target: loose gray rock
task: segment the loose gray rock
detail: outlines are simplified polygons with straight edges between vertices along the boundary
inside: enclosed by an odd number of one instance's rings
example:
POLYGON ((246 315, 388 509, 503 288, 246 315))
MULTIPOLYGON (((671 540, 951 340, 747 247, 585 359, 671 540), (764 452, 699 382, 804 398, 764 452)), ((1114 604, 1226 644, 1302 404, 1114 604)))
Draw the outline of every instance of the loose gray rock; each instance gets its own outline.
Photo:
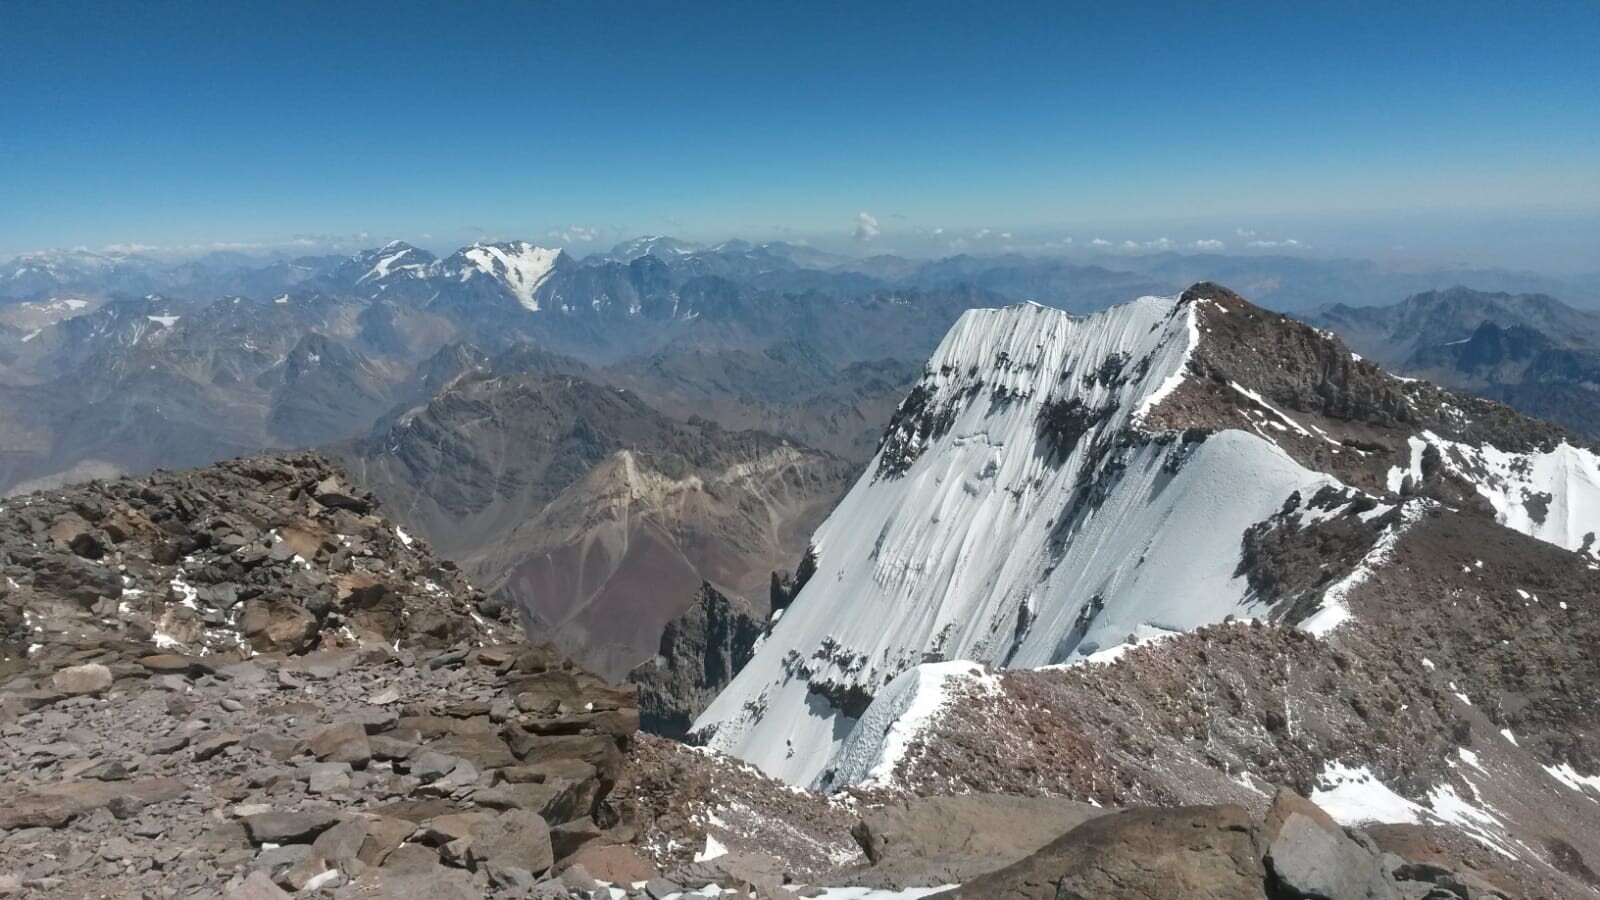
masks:
POLYGON ((339 822, 339 816, 333 810, 308 810, 296 812, 276 811, 243 817, 241 821, 252 843, 259 845, 265 843, 286 844, 310 841, 339 822))
POLYGON ((56 690, 71 696, 95 694, 103 692, 111 687, 114 679, 110 669, 98 663, 91 663, 83 665, 64 668, 55 672, 52 678, 52 685, 56 690))

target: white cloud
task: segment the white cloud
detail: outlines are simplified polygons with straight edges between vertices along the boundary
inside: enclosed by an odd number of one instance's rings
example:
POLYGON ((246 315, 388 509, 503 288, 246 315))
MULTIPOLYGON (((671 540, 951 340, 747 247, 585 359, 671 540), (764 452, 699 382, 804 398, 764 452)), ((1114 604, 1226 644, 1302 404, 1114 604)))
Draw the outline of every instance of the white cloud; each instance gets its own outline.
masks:
POLYGON ((868 212, 864 210, 857 214, 856 219, 857 223, 854 233, 855 240, 863 242, 871 241, 878 236, 881 232, 877 218, 868 212))
POLYGON ((547 231, 546 236, 552 240, 567 244, 586 242, 593 242, 598 238, 599 232, 597 228, 580 225, 570 225, 564 228, 547 231))
POLYGON ((1268 240, 1263 239, 1250 241, 1247 246, 1255 248, 1261 248, 1268 249, 1272 248, 1295 249, 1304 247, 1306 245, 1301 241, 1296 239, 1268 240))
MULTIPOLYGON (((113 242, 96 248, 81 245, 67 249, 73 252, 124 255, 146 255, 160 257, 180 257, 201 255, 212 252, 229 251, 244 253, 268 253, 274 251, 309 248, 336 250, 367 247, 371 239, 370 234, 363 232, 349 235, 296 235, 287 239, 252 241, 216 241, 161 245, 134 241, 113 242)), ((33 256, 61 252, 60 248, 33 251, 33 256)))
POLYGON ((1090 245, 1097 248, 1106 248, 1111 246, 1111 242, 1097 237, 1090 242, 1090 245))
POLYGON ((1200 239, 1193 242, 1193 246, 1195 250, 1218 251, 1225 249, 1225 245, 1223 241, 1214 239, 1200 239))
POLYGON ((1002 240, 1006 240, 1008 241, 1012 239, 1012 234, 1009 232, 1002 232, 999 236, 1002 240))
POLYGON ((1236 236, 1247 239, 1256 237, 1256 232, 1253 230, 1240 227, 1235 229, 1236 236))

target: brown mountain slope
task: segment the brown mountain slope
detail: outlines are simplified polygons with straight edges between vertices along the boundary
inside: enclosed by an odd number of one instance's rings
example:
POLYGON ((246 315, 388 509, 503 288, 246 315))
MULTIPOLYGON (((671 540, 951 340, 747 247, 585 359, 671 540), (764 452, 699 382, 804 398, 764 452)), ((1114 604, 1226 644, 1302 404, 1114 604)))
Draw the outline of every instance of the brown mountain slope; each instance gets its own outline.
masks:
POLYGON ((594 669, 614 678, 653 654, 663 626, 690 603, 702 581, 764 605, 772 571, 789 567, 803 555, 808 537, 846 487, 851 467, 837 458, 758 432, 731 432, 704 420, 672 421, 629 393, 567 376, 523 375, 464 379, 385 433, 343 452, 355 479, 378 494, 396 514, 463 567, 490 592, 519 607, 531 632, 547 633, 594 669))

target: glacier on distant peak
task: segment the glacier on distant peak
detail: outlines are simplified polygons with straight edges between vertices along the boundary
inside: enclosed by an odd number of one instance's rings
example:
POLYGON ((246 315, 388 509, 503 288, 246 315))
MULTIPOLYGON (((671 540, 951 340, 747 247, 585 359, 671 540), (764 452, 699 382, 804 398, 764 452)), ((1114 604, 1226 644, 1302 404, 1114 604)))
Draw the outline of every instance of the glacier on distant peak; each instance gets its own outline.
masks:
POLYGON ((512 293, 523 307, 531 311, 538 311, 539 307, 536 292, 553 271, 562 250, 539 247, 524 241, 516 241, 504 244, 477 243, 459 252, 466 264, 461 267, 459 278, 464 281, 476 275, 481 274, 500 280, 512 293))

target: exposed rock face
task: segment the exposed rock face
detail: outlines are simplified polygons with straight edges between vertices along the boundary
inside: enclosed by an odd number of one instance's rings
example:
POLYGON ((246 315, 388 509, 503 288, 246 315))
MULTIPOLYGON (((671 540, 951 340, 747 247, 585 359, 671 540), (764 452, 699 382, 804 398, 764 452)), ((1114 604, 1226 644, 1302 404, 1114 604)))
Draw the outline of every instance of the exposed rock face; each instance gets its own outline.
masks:
POLYGON ((670 877, 684 875, 711 840, 746 859, 764 857, 799 883, 826 881, 841 871, 855 872, 866 859, 851 832, 859 820, 859 811, 847 802, 787 786, 733 760, 643 733, 636 738, 614 797, 619 806, 636 816, 639 852, 670 877))
POLYGON ((1484 877, 1503 875, 1454 866, 1437 857, 1415 861, 1389 851, 1364 831, 1340 828, 1322 809, 1289 791, 1280 791, 1263 819, 1252 818, 1244 808, 1232 805, 1137 809, 1105 814, 1078 826, 1027 857, 937 897, 1009 900, 1059 900, 1063 898, 1125 897, 1136 898, 1204 897, 1222 900, 1401 900, 1405 898, 1508 898, 1514 895, 1484 877))
POLYGON ((256 896, 339 887, 391 895, 399 880, 472 896, 523 896, 561 860, 590 844, 627 844, 634 832, 615 828, 624 814, 610 799, 639 721, 633 689, 612 687, 544 646, 492 644, 518 635, 513 624, 478 611, 485 598, 420 542, 381 518, 371 497, 350 489, 339 470, 313 454, 243 459, 200 470, 113 481, 16 499, 0 515, 8 588, 0 598, 0 876, 32 896, 96 896, 174 889, 190 894, 256 896))
POLYGON ((1307 321, 1337 331, 1355 350, 1394 370, 1510 405, 1527 414, 1549 419, 1591 438, 1600 435, 1600 335, 1600 316, 1566 305, 1547 295, 1496 293, 1457 288, 1416 294, 1393 306, 1360 307, 1340 305, 1308 314, 1307 321))
MULTIPOLYGON (((1202 283, 1184 292, 1184 301, 1196 304, 1202 338, 1192 353, 1187 367, 1192 374, 1148 417, 1147 426, 1170 430, 1239 428, 1266 436, 1310 468, 1334 474, 1347 484, 1378 494, 1388 489, 1384 475, 1395 466, 1410 470, 1408 439, 1424 430, 1449 441, 1478 445, 1489 444, 1511 454, 1550 449, 1564 440, 1579 442, 1567 429, 1523 415, 1493 401, 1449 393, 1428 382, 1396 379, 1372 362, 1358 357, 1338 338, 1291 318, 1257 307, 1220 285, 1202 283), (1287 411, 1301 428, 1286 424, 1275 410, 1287 411), (1255 393, 1260 401, 1241 392, 1240 387, 1255 393)), ((1468 488, 1454 496, 1473 496, 1468 488)))
POLYGON ((1253 900, 1264 897, 1264 871, 1247 811, 1237 806, 1131 810, 1090 820, 1019 863, 977 879, 943 896, 989 900, 1055 900, 1061 898, 1123 897, 1159 900, 1175 897, 1203 897, 1218 900, 1253 900))
POLYGON ((374 501, 345 485, 342 471, 315 453, 243 458, 208 468, 99 482, 10 499, 0 513, 0 556, 8 579, 0 592, 0 653, 14 659, 123 645, 156 647, 194 654, 303 653, 312 650, 370 646, 439 647, 461 642, 512 638, 517 632, 509 614, 496 613, 451 564, 435 560, 422 545, 376 513, 374 501))
POLYGON ((1600 846, 1588 838, 1600 813, 1593 791, 1595 718, 1587 698, 1600 675, 1585 648, 1599 637, 1588 599, 1600 593, 1600 573, 1575 553, 1507 531, 1476 515, 1438 510, 1409 527, 1395 543, 1389 564, 1347 594, 1352 619, 1323 640, 1296 630, 1254 624, 1219 626, 1135 647, 1108 664, 999 675, 1002 691, 960 695, 913 744, 897 768, 901 783, 923 795, 967 790, 1037 792, 1123 806, 1233 803, 1259 811, 1274 784, 1323 798, 1368 797, 1354 801, 1326 800, 1343 822, 1399 822, 1450 843, 1456 858, 1513 868, 1524 883, 1553 885, 1555 895, 1581 895, 1600 887, 1592 874, 1600 846))
POLYGON ((967 794, 891 801, 865 810, 852 832, 866 854, 869 866, 839 874, 836 880, 893 888, 961 883, 1019 861, 1087 821, 1115 811, 1059 798, 988 794, 967 794))
POLYGON ((749 660, 765 627, 741 598, 725 596, 709 584, 703 584, 690 608, 666 625, 657 655, 629 672, 628 681, 637 686, 642 728, 646 731, 676 740, 684 740, 694 719, 749 660))

